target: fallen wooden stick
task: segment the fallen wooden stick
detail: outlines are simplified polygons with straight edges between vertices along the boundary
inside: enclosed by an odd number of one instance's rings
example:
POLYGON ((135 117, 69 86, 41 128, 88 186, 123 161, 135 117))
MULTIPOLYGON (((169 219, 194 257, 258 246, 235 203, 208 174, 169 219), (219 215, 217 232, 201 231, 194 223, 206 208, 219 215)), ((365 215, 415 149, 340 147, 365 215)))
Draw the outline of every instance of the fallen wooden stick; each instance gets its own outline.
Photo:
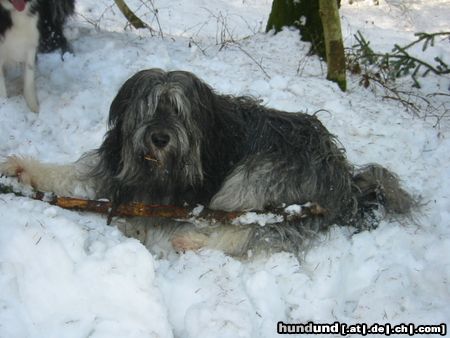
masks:
MULTIPOLYGON (((32 199, 46 202, 50 204, 66 209, 71 210, 92 212, 109 215, 109 219, 111 216, 126 217, 152 217, 167 218, 179 220, 204 220, 213 221, 221 223, 231 223, 243 215, 249 213, 246 211, 229 212, 204 208, 191 208, 166 205, 151 205, 135 202, 119 205, 112 213, 112 203, 108 201, 83 199, 68 197, 60 197, 52 194, 35 191, 29 196, 15 190, 10 186, 0 183, 0 193, 4 194, 9 193, 13 193, 18 196, 27 197, 32 199)), ((301 206, 301 213, 288 213, 282 208, 272 210, 260 211, 251 211, 257 214, 263 215, 270 213, 281 216, 284 220, 299 219, 314 216, 323 216, 326 210, 316 203, 308 203, 301 206)))

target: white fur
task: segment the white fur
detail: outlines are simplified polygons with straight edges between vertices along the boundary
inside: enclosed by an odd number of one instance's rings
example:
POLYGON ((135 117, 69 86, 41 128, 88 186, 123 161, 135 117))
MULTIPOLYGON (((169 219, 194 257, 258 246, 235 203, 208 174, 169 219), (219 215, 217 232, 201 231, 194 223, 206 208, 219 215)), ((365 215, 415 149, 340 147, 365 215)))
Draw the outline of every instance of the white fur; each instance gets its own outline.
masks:
POLYGON ((229 255, 237 256, 241 256, 245 255, 252 234, 253 228, 228 224, 224 225, 220 224, 214 226, 210 225, 204 227, 189 223, 184 223, 174 224, 174 222, 165 223, 149 227, 148 220, 144 223, 140 222, 133 223, 130 229, 140 228, 140 235, 145 231, 144 236, 139 238, 133 233, 128 232, 124 232, 127 236, 137 238, 146 245, 149 250, 156 254, 165 255, 172 247, 176 252, 194 251, 204 249, 210 249, 219 250, 229 255))
POLYGON ((7 95, 3 67, 9 63, 20 63, 24 64, 24 96, 28 106, 32 112, 39 112, 39 105, 36 93, 35 82, 35 75, 36 53, 39 42, 39 32, 37 26, 38 16, 29 14, 29 3, 27 3, 25 10, 21 12, 16 11, 8 1, 0 1, 3 7, 11 11, 12 27, 5 32, 4 36, 0 36, 0 96, 6 97, 7 95))
POLYGON ((93 186, 93 182, 81 180, 82 170, 86 167, 86 163, 78 162, 66 165, 62 165, 47 163, 42 163, 32 158, 28 157, 10 156, 4 162, 0 162, 0 173, 9 176, 15 176, 24 184, 29 185, 38 190, 46 192, 52 192, 61 196, 76 196, 94 198, 94 194, 92 190, 93 186))

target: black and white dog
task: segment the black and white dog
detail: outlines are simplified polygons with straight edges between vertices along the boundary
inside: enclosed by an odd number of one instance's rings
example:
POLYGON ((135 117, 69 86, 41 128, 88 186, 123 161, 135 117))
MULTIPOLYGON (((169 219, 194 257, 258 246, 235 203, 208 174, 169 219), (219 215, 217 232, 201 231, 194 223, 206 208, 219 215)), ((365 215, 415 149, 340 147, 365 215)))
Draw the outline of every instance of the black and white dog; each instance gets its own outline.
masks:
POLYGON ((67 17, 74 13, 74 0, 0 0, 0 96, 6 97, 7 94, 4 73, 4 65, 11 62, 25 64, 24 75, 24 97, 31 111, 38 112, 39 106, 35 86, 35 70, 36 54, 38 50, 42 52, 50 52, 60 48, 63 53, 71 49, 63 33, 63 26, 67 17))
POLYGON ((369 165, 357 170, 347 160, 334 138, 316 117, 301 113, 288 113, 264 107, 251 98, 220 95, 192 73, 181 71, 166 72, 158 69, 140 71, 125 82, 110 106, 109 129, 100 148, 88 153, 75 163, 66 165, 44 164, 34 159, 10 156, 0 166, 0 173, 10 176, 18 176, 21 181, 38 189, 68 196, 85 194, 98 198, 108 198, 116 204, 135 201, 157 204, 183 205, 200 203, 211 208, 229 211, 240 210, 263 210, 270 207, 311 202, 319 204, 324 211, 317 219, 262 227, 257 225, 241 227, 235 226, 198 227, 176 223, 150 228, 144 241, 151 246, 165 241, 172 244, 177 250, 197 249, 203 247, 221 249, 228 253, 240 255, 250 248, 261 247, 290 250, 300 247, 305 235, 325 229, 332 224, 349 224, 363 228, 365 212, 382 204, 388 213, 408 213, 414 201, 401 187, 395 175, 379 165, 369 165))

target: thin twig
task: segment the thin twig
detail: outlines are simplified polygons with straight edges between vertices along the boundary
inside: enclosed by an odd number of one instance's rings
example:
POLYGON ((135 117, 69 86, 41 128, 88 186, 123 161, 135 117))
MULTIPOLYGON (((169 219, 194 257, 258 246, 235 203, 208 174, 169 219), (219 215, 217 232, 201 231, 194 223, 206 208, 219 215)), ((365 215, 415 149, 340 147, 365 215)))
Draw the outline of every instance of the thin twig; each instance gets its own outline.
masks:
POLYGON ((159 34, 161 38, 164 38, 163 30, 159 19, 159 11, 155 6, 153 0, 148 0, 149 4, 150 2, 151 7, 148 6, 147 3, 142 0, 140 0, 141 4, 151 11, 157 23, 159 30, 159 34))
POLYGON ((261 61, 257 61, 250 53, 243 48, 242 47, 239 43, 233 42, 235 43, 231 43, 235 46, 248 57, 257 65, 268 79, 271 79, 271 77, 267 72, 262 65, 261 61))
MULTIPOLYGON (((242 47, 241 43, 234 38, 232 33, 229 28, 226 17, 223 16, 221 12, 219 12, 219 15, 214 14, 211 10, 207 8, 202 8, 209 13, 211 17, 215 18, 217 22, 221 24, 220 39, 220 45, 219 51, 220 51, 227 46, 231 45, 236 47, 256 64, 268 79, 271 79, 271 77, 265 69, 262 64, 262 60, 260 61, 256 60, 256 58, 252 56, 249 52, 242 47)), ((216 35, 216 43, 219 44, 219 40, 217 38, 217 33, 216 35)))

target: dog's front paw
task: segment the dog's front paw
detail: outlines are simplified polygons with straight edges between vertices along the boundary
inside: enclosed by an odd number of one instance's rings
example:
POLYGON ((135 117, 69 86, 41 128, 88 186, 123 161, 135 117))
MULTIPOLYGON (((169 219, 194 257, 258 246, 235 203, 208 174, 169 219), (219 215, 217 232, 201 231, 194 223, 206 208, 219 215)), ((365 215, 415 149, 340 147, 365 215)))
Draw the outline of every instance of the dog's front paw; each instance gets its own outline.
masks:
POLYGON ((25 91, 24 94, 27 105, 30 110, 35 113, 39 113, 39 102, 36 95, 37 94, 33 91, 29 92, 30 91, 25 91))
MULTIPOLYGON (((6 98, 7 96, 6 86, 4 80, 0 74, 0 97, 2 98, 6 98)), ((1 73, 1 68, 0 71, 1 73)))
POLYGON ((32 101, 34 102, 28 102, 27 104, 31 112, 32 111, 34 113, 39 113, 40 108, 39 107, 39 103, 36 101, 32 101))
POLYGON ((27 167, 26 162, 27 162, 24 158, 17 156, 12 155, 6 158, 4 162, 0 162, 0 174, 11 177, 17 177, 19 181, 25 184, 29 185, 33 185, 32 178, 30 174, 25 167, 27 167))

